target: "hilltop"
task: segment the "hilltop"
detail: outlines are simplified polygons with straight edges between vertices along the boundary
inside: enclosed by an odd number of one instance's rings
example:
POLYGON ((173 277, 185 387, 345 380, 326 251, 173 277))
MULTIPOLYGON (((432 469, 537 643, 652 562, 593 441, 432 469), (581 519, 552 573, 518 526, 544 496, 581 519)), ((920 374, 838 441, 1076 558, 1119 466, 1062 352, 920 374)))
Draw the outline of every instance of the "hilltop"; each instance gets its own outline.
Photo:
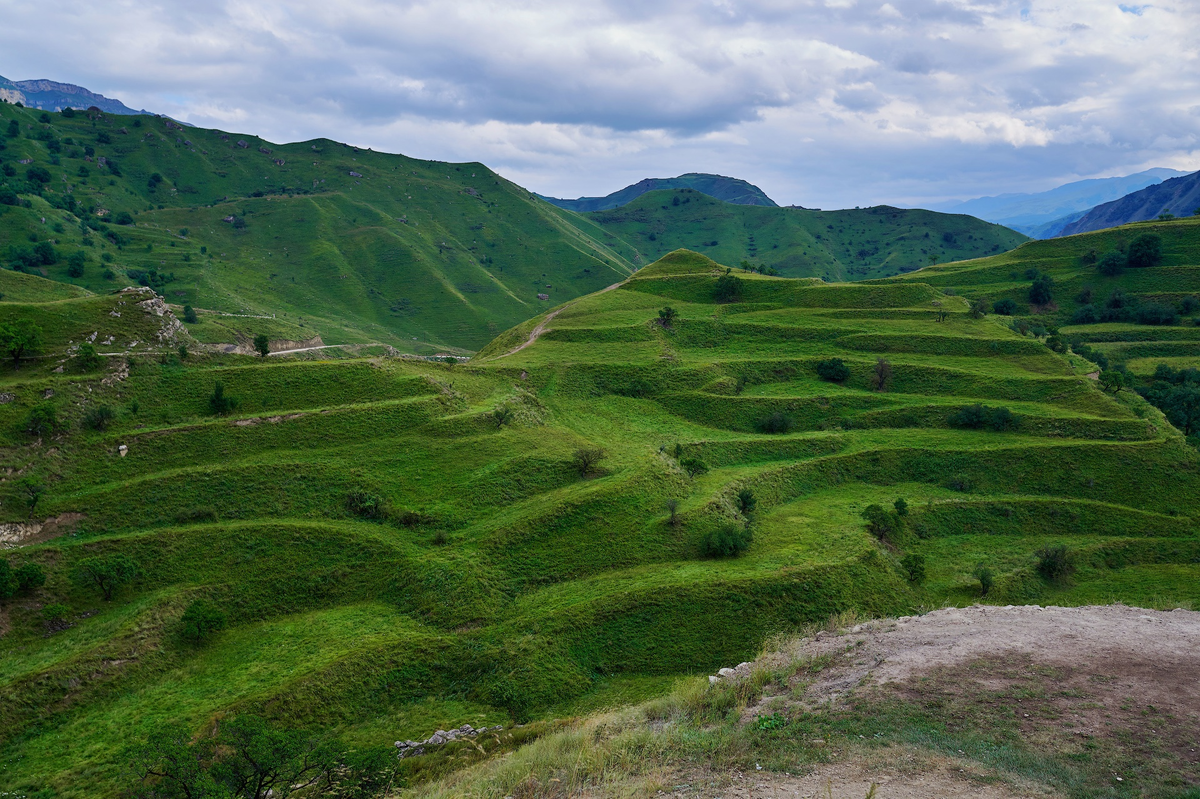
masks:
POLYGON ((642 195, 652 191, 689 188, 721 201, 734 204, 777 207, 776 203, 756 186, 740 179, 702 173, 688 173, 674 178, 647 178, 603 197, 583 197, 573 200, 543 197, 547 201, 561 208, 581 213, 606 210, 626 205, 642 195))
POLYGON ((621 208, 587 214, 587 218, 616 237, 629 243, 651 261, 684 247, 703 253, 721 263, 736 265, 746 262, 763 271, 771 270, 785 277, 820 277, 828 281, 863 280, 910 272, 935 262, 955 261, 1009 250, 1028 239, 1022 234, 972 217, 882 206, 834 211, 746 206, 720 202, 694 189, 649 192, 621 208))
POLYGON ((1121 198, 1097 206, 1063 228, 1060 235, 1070 235, 1155 219, 1162 215, 1181 217, 1196 215, 1200 210, 1200 171, 1180 177, 1173 178, 1129 194, 1121 198))
MULTIPOLYGON (((37 564, 47 579, 5 604, 0 623, 0 756, 11 791, 114 797, 138 780, 139 745, 190 747, 253 724, 329 735, 322 749, 407 789, 560 729, 553 720, 668 693, 679 679, 753 658, 765 637, 842 615, 891 616, 930 606, 993 603, 1083 604, 1116 600, 1167 607, 1196 601, 1200 458, 1159 412, 1134 392, 1104 393, 1089 376, 1095 365, 988 315, 977 319, 966 299, 939 290, 951 267, 894 281, 836 284, 731 271, 701 255, 680 250, 600 292, 570 300, 501 334, 464 365, 372 354, 327 361, 182 351, 193 339, 150 293, 80 296, 38 277, 8 273, 23 299, 0 302, 0 324, 38 323, 46 332, 36 358, 3 369, 3 533, 13 567, 37 564), (465 725, 502 730, 396 761, 394 743, 465 725), (109 600, 80 576, 92 558, 133 567, 109 600), (119 354, 89 365, 82 344, 119 354)), ((701 709, 737 707, 737 692, 696 693, 701 709)))

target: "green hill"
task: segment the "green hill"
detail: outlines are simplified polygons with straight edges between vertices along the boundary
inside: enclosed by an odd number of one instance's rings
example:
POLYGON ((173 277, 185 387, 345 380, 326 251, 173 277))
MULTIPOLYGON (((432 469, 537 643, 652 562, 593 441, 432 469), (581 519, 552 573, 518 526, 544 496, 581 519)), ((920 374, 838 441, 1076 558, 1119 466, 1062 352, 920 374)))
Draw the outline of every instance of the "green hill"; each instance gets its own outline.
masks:
POLYGON ((677 251, 609 290, 579 298, 502 334, 465 365, 386 357, 322 361, 176 352, 188 336, 126 294, 0 304, 0 325, 33 319, 47 331, 40 359, 3 371, 1 527, 11 565, 38 563, 48 580, 3 605, 0 645, 0 750, 7 790, 58 797, 116 797, 137 778, 131 747, 170 740, 169 724, 203 740, 232 716, 260 716, 279 729, 316 730, 400 770, 392 785, 404 788, 484 756, 468 745, 395 761, 390 743, 469 723, 507 727, 485 751, 503 751, 550 728, 545 719, 660 693, 680 674, 702 672, 752 657, 765 636, 848 611, 874 616, 979 600, 981 564, 996 575, 986 602, 1076 604, 1114 600, 1155 605, 1199 601, 1200 457, 1152 406, 1130 391, 1107 395, 1085 376, 1092 364, 1009 329, 1002 318, 973 318, 967 302, 919 279, 851 284, 730 273, 702 255, 677 251), (137 576, 105 602, 97 588, 72 578, 85 559, 120 555, 136 563, 137 576), (95 372, 68 355, 93 333, 121 353, 95 372), (1038 550, 1064 545, 1076 569, 1071 580, 1042 578, 1038 550), (207 607, 222 613, 226 625, 198 643, 186 637, 186 622, 207 607), (32 412, 57 416, 56 429, 29 432, 32 412), (215 386, 237 406, 214 414, 215 386), (923 558, 925 579, 914 582, 915 557, 923 558))
POLYGON ((721 263, 736 265, 747 262, 762 271, 771 270, 785 277, 821 277, 828 281, 858 280, 902 274, 936 262, 969 258, 1009 250, 1027 240, 1022 234, 972 217, 879 206, 875 208, 819 211, 796 208, 771 208, 723 203, 694 190, 652 191, 617 209, 585 215, 607 231, 637 248, 649 262, 681 247, 701 252, 721 263))
POLYGON ((778 207, 760 188, 743 180, 710 174, 698 173, 688 173, 674 178, 647 178, 604 197, 583 197, 573 200, 544 197, 548 202, 570 211, 583 212, 607 210, 625 205, 643 194, 653 191, 689 188, 726 203, 772 207, 778 207))
POLYGON ((160 290, 170 302, 222 314, 271 317, 331 343, 382 342, 408 352, 474 351, 503 330, 551 305, 606 286, 630 274, 632 250, 583 219, 557 210, 479 164, 448 164, 377 153, 325 140, 279 145, 251 136, 180 126, 164 118, 45 113, 0 103, 0 161, 0 257, 31 272, 100 293, 140 282, 160 290))

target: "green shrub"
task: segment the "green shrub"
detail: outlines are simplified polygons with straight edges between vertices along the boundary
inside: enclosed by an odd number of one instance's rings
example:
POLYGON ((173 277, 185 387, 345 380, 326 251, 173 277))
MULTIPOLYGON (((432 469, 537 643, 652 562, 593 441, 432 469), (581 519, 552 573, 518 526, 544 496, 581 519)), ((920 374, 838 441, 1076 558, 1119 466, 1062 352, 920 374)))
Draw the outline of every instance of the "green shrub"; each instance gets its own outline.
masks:
POLYGON ((748 516, 753 513, 757 506, 757 499, 752 491, 747 488, 743 488, 738 492, 737 499, 737 505, 739 510, 743 515, 748 516))
POLYGON ((138 574, 138 566, 129 556, 120 553, 86 558, 79 561, 71 571, 71 581, 81 588, 93 588, 99 590, 105 601, 110 601, 117 590, 134 580, 138 574))
POLYGON ((925 580, 926 574, 925 557, 917 554, 908 554, 901 559, 900 564, 901 568, 909 582, 915 584, 920 584, 925 580))
POLYGON ((43 402, 34 406, 30 411, 25 422, 25 431, 31 435, 40 438, 52 435, 60 428, 57 413, 57 409, 52 403, 43 402))
POLYGON ((973 576, 979 581, 981 590, 981 597, 986 597, 989 593, 994 585, 995 581, 995 575, 992 569, 980 563, 973 572, 973 576))
POLYGON ((1035 568, 1039 575, 1048 580, 1060 580, 1068 577, 1075 572, 1074 558, 1065 545, 1059 545, 1042 549, 1037 552, 1038 562, 1035 568))
POLYGON ((1039 275, 1033 282, 1030 287, 1028 293, 1028 300, 1031 304, 1040 306, 1049 304, 1053 298, 1053 280, 1047 275, 1039 275))
POLYGON ((1015 428, 1018 423, 1018 417, 1005 407, 993 408, 979 404, 975 404, 961 409, 950 417, 949 422, 952 426, 970 429, 981 429, 986 428, 996 431, 1007 431, 1015 428))
POLYGON ((819 361, 816 365, 816 372, 819 378, 826 381, 840 383, 849 378, 850 372, 843 360, 838 357, 819 361))
POLYGON ((348 493, 346 501, 346 507, 349 512, 357 516, 370 519, 380 519, 386 517, 387 509, 385 500, 364 489, 357 489, 348 493))
POLYGON ((893 504, 897 514, 902 517, 908 515, 908 504, 904 498, 897 498, 893 504))
POLYGON ((702 460, 695 458, 680 459, 680 467, 692 478, 705 474, 709 471, 709 467, 702 460))
POLYGON ((1011 299, 1007 298, 994 302, 992 308, 994 313, 998 315, 1010 316, 1016 312, 1017 306, 1015 302, 1011 299))
POLYGON ((53 629, 60 629, 66 627, 66 622, 71 614, 71 610, 67 605, 59 603, 55 603, 46 606, 42 609, 41 614, 43 620, 47 626, 53 629))
POLYGON ((198 323, 198 317, 193 307, 189 305, 185 305, 183 311, 183 321, 190 324, 198 323))
POLYGON ((94 431, 105 431, 115 418, 115 413, 111 407, 106 405, 103 405, 91 408, 86 411, 82 423, 85 428, 94 431))
POLYGON ((1103 275, 1111 277, 1119 275, 1126 266, 1126 257, 1121 253, 1114 250, 1106 253, 1101 257, 1097 263, 1097 269, 1103 275))
POLYGON ((222 382, 216 381, 213 391, 208 400, 208 403, 210 412, 216 415, 225 415, 235 410, 240 404, 239 400, 233 397, 227 396, 222 382))
POLYGON ((778 411, 759 421, 756 426, 759 431, 766 434, 782 434, 790 432, 794 426, 794 421, 792 417, 782 412, 778 411))
POLYGON ((185 610, 181 617, 181 637, 185 640, 195 644, 206 642, 216 633, 225 628, 227 619, 225 613, 216 605, 206 599, 199 599, 192 602, 185 610))
POLYGON ((747 526, 731 522, 719 525, 716 529, 709 532, 703 539, 701 549, 703 556, 712 558, 736 556, 747 550, 752 542, 753 538, 752 530, 747 526))
POLYGON ((677 315, 677 311, 668 306, 658 310, 658 319, 660 324, 664 327, 671 327, 672 323, 677 315))
POLYGON ((893 542, 902 525, 902 521, 898 515, 888 511, 882 506, 878 504, 871 504, 862 512, 862 516, 867 522, 867 528, 870 533, 879 540, 893 542))
POLYGON ((580 448, 575 451, 571 462, 573 466, 579 473, 581 477, 585 477, 590 473, 594 471, 601 461, 607 457, 607 453, 603 448, 580 448))
POLYGON ((99 354, 93 344, 89 343, 85 343, 80 345, 76 358, 77 363, 81 371, 88 372, 93 372, 103 367, 104 363, 104 357, 99 354))

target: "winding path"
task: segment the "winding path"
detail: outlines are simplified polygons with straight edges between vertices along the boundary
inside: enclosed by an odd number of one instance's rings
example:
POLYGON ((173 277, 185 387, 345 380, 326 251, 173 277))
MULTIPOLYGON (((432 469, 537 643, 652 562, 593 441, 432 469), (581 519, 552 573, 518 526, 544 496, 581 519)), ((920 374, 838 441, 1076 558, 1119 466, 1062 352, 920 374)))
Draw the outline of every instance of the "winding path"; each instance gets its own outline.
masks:
MULTIPOLYGON (((493 360, 510 356, 524 349, 534 343, 545 330, 550 322, 559 314, 579 301, 582 297, 566 304, 547 315, 531 332, 527 340, 511 350, 488 359, 493 360)), ((619 287, 625 281, 620 281, 594 293, 597 294, 604 293, 619 287)))

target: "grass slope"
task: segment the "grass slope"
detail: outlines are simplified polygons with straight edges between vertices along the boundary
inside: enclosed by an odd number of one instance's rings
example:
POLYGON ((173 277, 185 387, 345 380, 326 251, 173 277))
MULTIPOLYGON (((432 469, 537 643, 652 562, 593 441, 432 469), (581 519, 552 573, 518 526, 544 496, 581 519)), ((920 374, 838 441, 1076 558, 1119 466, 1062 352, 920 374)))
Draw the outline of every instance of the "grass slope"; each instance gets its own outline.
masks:
POLYGON ((901 274, 934 263, 1007 251, 1027 240, 1022 234, 972 217, 881 206, 865 209, 818 211, 796 208, 770 208, 722 203, 695 190, 652 191, 620 208, 587 214, 590 219, 634 246, 651 261, 681 247, 701 252, 719 262, 736 266, 746 260, 758 267, 772 268, 785 277, 821 277, 829 281, 858 280, 901 274))
POLYGON ((0 254, 6 264, 41 242, 52 242, 59 261, 31 269, 44 276, 98 293, 123 287, 156 270, 150 281, 172 301, 223 314, 272 317, 299 329, 289 339, 320 334, 327 343, 383 342, 406 351, 473 350, 546 305, 537 294, 549 295, 551 304, 593 292, 630 274, 633 251, 592 224, 543 202, 479 164, 448 164, 377 153, 325 140, 279 145, 255 137, 180 126, 164 118, 47 114, 0 103, 0 160, 13 175, 0 175, 0 193, 17 205, 0 205, 0 254), (71 278, 69 256, 82 252, 82 275, 71 278), (30 182, 29 172, 40 168, 49 183, 30 182), (17 123, 17 136, 7 136, 10 122, 17 123))
MULTIPOLYGON (((0 514, 11 525, 72 512, 85 517, 66 535, 4 553, 13 563, 36 562, 49 574, 43 589, 5 604, 0 619, 0 764, 8 789, 57 797, 116 796, 130 785, 125 747, 150 738, 170 718, 200 733, 229 712, 254 711, 284 726, 326 730, 356 745, 378 747, 452 726, 534 720, 655 694, 673 677, 743 661, 770 635, 845 612, 888 616, 926 604, 977 602, 980 562, 997 574, 992 601, 1072 604, 1104 597, 1153 604, 1196 602, 1200 465, 1196 452, 1139 397, 1103 395, 1076 362, 990 318, 972 319, 965 301, 916 280, 850 285, 743 274, 741 301, 717 303, 713 294, 725 270, 701 255, 679 251, 640 271, 615 290, 589 295, 501 337, 466 365, 386 357, 304 362, 219 354, 112 358, 104 373, 56 372, 53 357, 5 373, 0 514), (136 560, 141 576, 108 603, 68 579, 80 559, 116 552, 136 560), (197 597, 223 607, 230 627, 202 646, 182 641, 180 617, 197 597), (1009 432, 960 429, 950 419, 975 403, 1009 407, 1020 419, 1009 432), (1072 548, 1078 569, 1072 582, 1046 582, 1035 574, 1036 550, 1058 542, 1072 548), (704 558, 704 539, 720 527, 748 525, 755 537, 740 558, 704 558), (866 532, 862 511, 906 497, 910 513, 885 543, 866 532), (65 428, 46 440, 21 432, 30 407, 52 402, 65 428), (227 416, 211 415, 207 399, 219 381, 241 404, 227 416), (843 384, 819 380, 816 363, 841 357, 850 371, 843 384), (926 557, 928 581, 911 584, 899 563, 906 554, 926 557), (116 412, 107 430, 86 430, 79 421, 100 404, 116 412), (583 475, 572 461, 578 448, 604 448, 599 468, 583 475), (379 518, 360 512, 351 498, 366 493, 388 508, 379 518), (885 391, 870 385, 881 356, 894 370, 885 391), (47 488, 31 514, 23 486, 32 479, 47 488), (746 515, 734 501, 741 490, 753 491, 758 508, 746 515), (792 425, 786 433, 759 432, 776 413, 792 425), (44 621, 51 604, 65 605, 66 627, 44 621), (535 343, 508 355, 540 321, 546 323, 535 343), (670 327, 656 321, 665 303, 678 312, 670 327), (683 468, 693 457, 709 466, 694 478, 683 468)), ((146 341, 161 319, 130 309, 109 317, 121 296, 0 305, 0 313, 40 315, 61 348, 107 319, 146 341)), ((451 762, 433 753, 406 761, 401 787, 416 784, 451 762)))

